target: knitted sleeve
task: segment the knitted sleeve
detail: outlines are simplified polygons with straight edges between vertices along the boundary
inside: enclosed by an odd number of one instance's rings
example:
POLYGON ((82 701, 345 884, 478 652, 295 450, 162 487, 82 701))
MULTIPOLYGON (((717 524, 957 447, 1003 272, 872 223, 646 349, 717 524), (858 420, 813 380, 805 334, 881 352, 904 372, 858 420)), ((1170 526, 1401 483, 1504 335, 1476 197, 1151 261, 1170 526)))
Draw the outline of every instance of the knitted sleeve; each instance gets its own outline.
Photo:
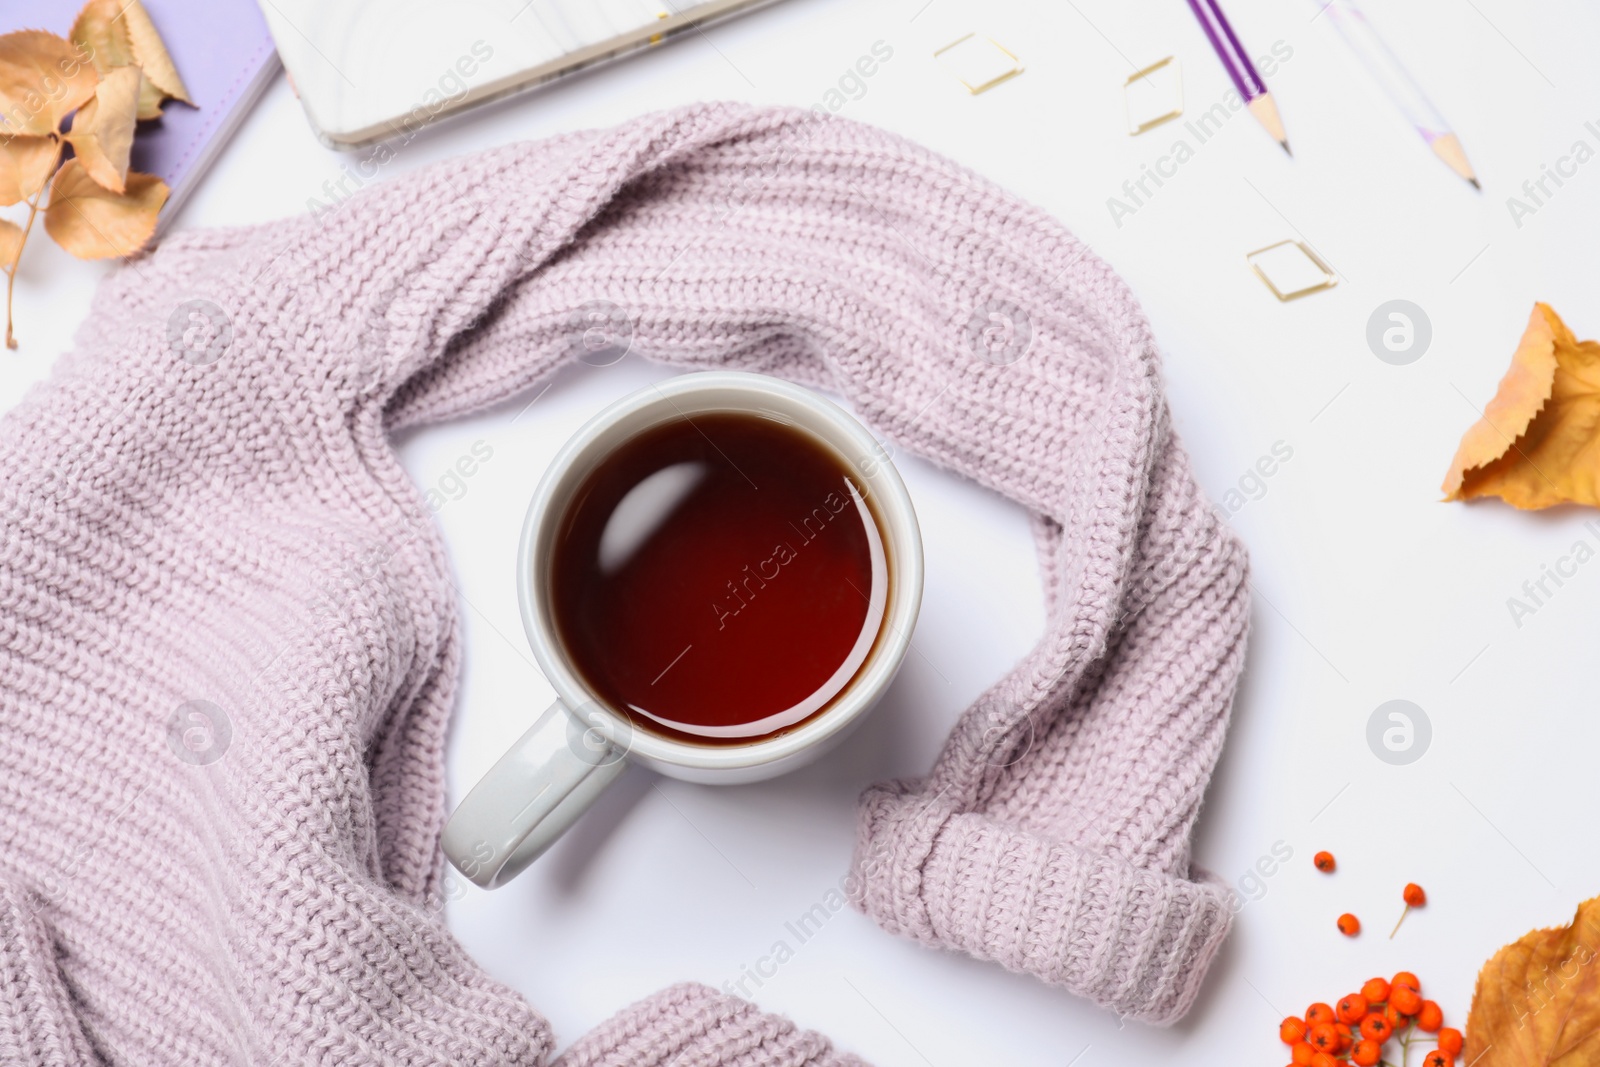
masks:
POLYGON ((784 112, 680 112, 671 138, 643 123, 625 140, 634 175, 603 193, 604 206, 554 257, 531 249, 538 275, 457 347, 406 385, 390 415, 401 422, 438 417, 493 401, 503 389, 531 381, 531 365, 505 359, 508 346, 567 356, 573 349, 570 308, 599 297, 628 316, 632 352, 691 368, 726 365, 761 370, 840 392, 884 438, 1026 505, 1038 518, 1050 609, 1049 629, 1033 655, 968 711, 928 780, 887 785, 864 796, 857 858, 863 908, 889 929, 1027 970, 1135 1018, 1166 1024, 1185 1014, 1232 919, 1225 890, 1190 873, 1189 834, 1219 753, 1243 659, 1248 611, 1244 550, 1200 493, 1169 424, 1155 343, 1142 311, 1119 277, 1053 219, 942 159, 865 127, 784 112))
POLYGON ((1052 630, 1036 652, 964 714, 927 779, 879 784, 863 795, 856 863, 864 890, 858 904, 887 928, 933 945, 953 947, 1042 978, 1129 1017, 1168 1024, 1185 1014, 1231 921, 1230 899, 1222 886, 1190 877, 1190 832, 1219 752, 1244 651, 1248 607, 1243 554, 1196 489, 1177 443, 1166 436, 1142 496, 1135 550, 1103 649, 1075 656, 1070 637, 1085 620, 1080 590, 1074 589, 1061 526, 1047 519, 1037 524, 1052 630))

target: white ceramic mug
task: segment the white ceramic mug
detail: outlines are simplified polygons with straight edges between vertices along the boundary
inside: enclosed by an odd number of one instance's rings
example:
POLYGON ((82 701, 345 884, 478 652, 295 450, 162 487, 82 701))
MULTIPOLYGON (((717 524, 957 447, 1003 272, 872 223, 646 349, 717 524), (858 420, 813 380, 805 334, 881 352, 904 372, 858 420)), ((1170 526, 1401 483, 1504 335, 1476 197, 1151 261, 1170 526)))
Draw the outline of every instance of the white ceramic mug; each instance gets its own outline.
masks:
POLYGON ((838 744, 889 686, 906 653, 921 602, 923 567, 920 533, 909 495, 882 445, 845 411, 808 389, 760 374, 716 371, 683 375, 632 393, 592 418, 558 453, 531 501, 521 536, 517 576, 522 621, 536 659, 558 695, 556 700, 475 786, 452 815, 442 836, 446 856, 465 876, 486 889, 504 884, 544 852, 633 760, 666 775, 694 782, 732 784, 762 780, 798 767, 838 744), (824 709, 793 729, 741 743, 695 744, 649 731, 609 708, 591 691, 570 661, 557 634, 549 594, 554 538, 574 493, 598 464, 623 442, 656 425, 711 412, 739 412, 776 419, 805 432, 844 459, 877 520, 888 557, 888 594, 877 639, 851 681, 824 709))

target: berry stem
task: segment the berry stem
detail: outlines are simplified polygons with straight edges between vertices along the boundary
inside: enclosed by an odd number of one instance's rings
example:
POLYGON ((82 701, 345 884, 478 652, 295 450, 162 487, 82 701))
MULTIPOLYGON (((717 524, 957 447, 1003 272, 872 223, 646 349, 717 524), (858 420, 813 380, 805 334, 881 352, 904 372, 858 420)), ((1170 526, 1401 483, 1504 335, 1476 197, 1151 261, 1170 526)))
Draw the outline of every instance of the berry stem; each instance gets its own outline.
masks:
POLYGON ((1410 909, 1411 905, 1407 903, 1389 936, 1389 939, 1393 939, 1403 921, 1410 909))

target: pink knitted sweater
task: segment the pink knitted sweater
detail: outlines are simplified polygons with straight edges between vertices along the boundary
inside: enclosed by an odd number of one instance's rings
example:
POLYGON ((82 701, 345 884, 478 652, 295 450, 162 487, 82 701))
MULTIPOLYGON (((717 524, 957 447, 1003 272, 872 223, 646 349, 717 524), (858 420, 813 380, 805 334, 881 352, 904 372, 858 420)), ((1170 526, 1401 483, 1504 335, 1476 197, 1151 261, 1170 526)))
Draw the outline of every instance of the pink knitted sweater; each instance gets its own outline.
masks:
MULTIPOLYGON (((589 301, 614 303, 641 355, 687 368, 735 366, 784 376, 843 394, 884 437, 1021 502, 1035 513, 1050 621, 1039 646, 964 715, 929 776, 875 787, 863 797, 855 869, 858 905, 889 930, 1000 962, 1131 1016, 1164 1024, 1184 1014, 1231 917, 1224 889, 1190 872, 1189 834, 1220 747, 1245 645, 1245 556, 1198 491, 1169 425, 1147 324, 1121 281, 1056 222, 952 164, 875 129, 802 113, 717 105, 648 116, 619 128, 498 149, 380 185, 322 218, 176 236, 106 282, 76 348, 0 427, 0 1063, 546 1064, 555 1039, 536 1011, 473 965, 443 925, 440 903, 443 749, 461 647, 447 559, 427 511, 388 443, 392 432, 482 408, 528 389, 578 352, 589 301)), ((678 986, 625 1011, 569 1049, 563 1065, 823 1065, 853 1063, 815 1035, 702 986, 678 986)))

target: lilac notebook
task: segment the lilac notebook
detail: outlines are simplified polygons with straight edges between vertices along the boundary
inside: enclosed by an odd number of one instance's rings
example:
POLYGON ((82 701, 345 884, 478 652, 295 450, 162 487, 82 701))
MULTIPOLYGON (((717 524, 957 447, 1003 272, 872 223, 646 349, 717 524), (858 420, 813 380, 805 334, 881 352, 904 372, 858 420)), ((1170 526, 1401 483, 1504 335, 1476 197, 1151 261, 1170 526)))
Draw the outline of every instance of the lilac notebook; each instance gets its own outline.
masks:
MULTIPOLYGON (((162 214, 158 234, 181 209, 183 203, 259 96, 281 68, 272 38, 254 0, 142 0, 196 106, 173 100, 165 101, 162 118, 140 123, 132 151, 131 168, 161 177, 172 190, 162 214)), ((70 0, 7 0, 0 10, 0 33, 18 29, 42 29, 66 36, 80 5, 70 0)))

